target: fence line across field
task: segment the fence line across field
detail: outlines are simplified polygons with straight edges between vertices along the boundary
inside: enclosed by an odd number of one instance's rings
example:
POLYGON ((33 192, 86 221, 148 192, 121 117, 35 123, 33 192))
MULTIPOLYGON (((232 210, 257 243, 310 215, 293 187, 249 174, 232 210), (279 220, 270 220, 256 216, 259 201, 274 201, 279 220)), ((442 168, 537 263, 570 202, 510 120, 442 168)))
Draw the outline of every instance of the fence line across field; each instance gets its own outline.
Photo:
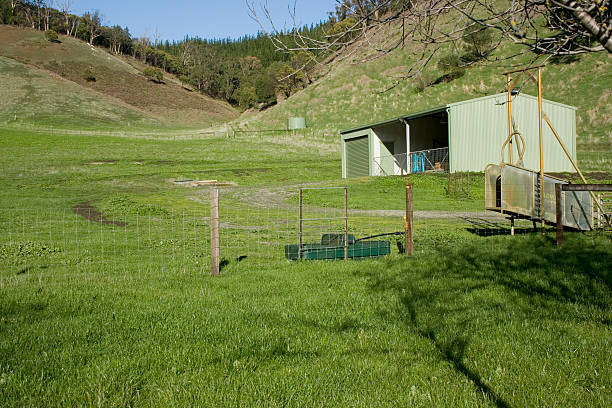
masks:
MULTIPOLYGON (((302 214, 298 211, 299 203, 287 201, 278 209, 255 204, 244 198, 244 191, 231 187, 219 189, 218 217, 211 213, 208 195, 204 194, 201 208, 192 210, 166 210, 156 206, 122 207, 103 206, 100 210, 88 205, 30 210, 25 208, 0 208, 0 270, 0 274, 17 274, 27 270, 53 266, 79 270, 85 268, 139 272, 154 268, 166 268, 178 271, 206 271, 218 264, 220 273, 235 268, 253 268, 287 262, 287 245, 321 244, 323 237, 342 236, 342 256, 353 235, 355 242, 375 239, 389 242, 393 254, 409 254, 411 241, 416 254, 445 244, 453 245, 454 240, 480 240, 482 245, 494 244, 496 237, 542 233, 529 219, 516 218, 512 225, 508 214, 482 210, 444 210, 446 203, 472 203, 470 199, 451 200, 447 197, 429 198, 414 188, 411 218, 407 196, 405 209, 385 210, 348 209, 348 205, 329 207, 303 203, 302 214), (218 244, 212 245, 211 225, 218 218, 218 244), (210 262, 215 248, 219 248, 217 260, 210 262), (404 239, 409 233, 411 240, 404 239), (404 238, 397 235, 405 232, 404 238)), ((594 212, 593 227, 611 215, 594 212)), ((334 200, 334 190, 341 192, 344 187, 334 187, 323 200, 334 200)), ((545 231, 552 234, 556 229, 550 223, 545 231)), ((319 196, 311 202, 322 202, 319 196)), ((601 237, 597 231, 593 239, 601 237)))
POLYGON ((329 131, 322 129, 305 128, 297 132, 289 129, 245 129, 229 128, 205 130, 182 130, 178 131, 172 130, 144 130, 136 128, 132 130, 128 128, 120 129, 103 129, 83 130, 67 129, 21 124, 15 126, 0 124, 0 130, 26 130, 35 133, 44 133, 54 135, 73 135, 82 136, 97 135, 128 138, 137 138, 163 140, 186 140, 209 139, 242 139, 271 138, 278 139, 280 135, 284 141, 307 137, 309 141, 324 141, 332 143, 336 142, 334 131, 329 131))
POLYGON ((201 249, 203 241, 201 230, 207 228, 208 221, 199 214, 177 213, 168 212, 161 215, 135 215, 101 217, 99 212, 89 207, 74 207, 42 210, 10 209, 0 209, 0 227, 3 232, 1 240, 0 265, 7 266, 55 265, 80 268, 103 264, 110 264, 130 269, 135 266, 172 265, 187 268, 197 268, 209 261, 201 249))

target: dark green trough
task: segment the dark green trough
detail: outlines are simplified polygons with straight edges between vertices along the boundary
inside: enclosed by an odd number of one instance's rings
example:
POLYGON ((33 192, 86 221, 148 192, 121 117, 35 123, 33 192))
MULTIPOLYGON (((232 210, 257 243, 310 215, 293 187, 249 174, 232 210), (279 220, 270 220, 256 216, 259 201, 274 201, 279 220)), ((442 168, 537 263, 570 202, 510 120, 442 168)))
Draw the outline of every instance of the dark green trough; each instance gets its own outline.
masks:
MULTIPOLYGON (((301 259, 306 260, 331 260, 344 259, 344 234, 324 234, 320 244, 302 244, 301 259)), ((386 241, 355 241, 354 235, 348 234, 348 259, 357 259, 382 256, 390 254, 390 242, 386 241)), ((299 260, 299 245, 293 244, 285 246, 285 257, 289 260, 299 260)))

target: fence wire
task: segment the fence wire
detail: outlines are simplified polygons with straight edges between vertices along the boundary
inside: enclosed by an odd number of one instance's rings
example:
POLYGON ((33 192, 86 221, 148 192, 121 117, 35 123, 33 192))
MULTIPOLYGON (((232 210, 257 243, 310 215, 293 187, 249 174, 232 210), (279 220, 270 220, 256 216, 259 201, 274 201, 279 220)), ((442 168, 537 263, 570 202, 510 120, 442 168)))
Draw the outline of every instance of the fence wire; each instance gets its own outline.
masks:
MULTIPOLYGON (((196 211, 169 211, 154 207, 140 207, 136 210, 102 211, 86 203, 70 208, 51 208, 43 210, 13 209, 0 209, 0 269, 5 277, 19 275, 31 270, 41 271, 54 267, 74 271, 93 270, 141 273, 162 268, 182 273, 208 273, 210 269, 210 242, 211 238, 209 204, 204 193, 201 208, 196 211)), ((290 246, 297 246, 299 227, 297 191, 285 192, 277 203, 250 200, 249 195, 258 192, 228 187, 220 190, 220 264, 222 273, 237 269, 252 269, 292 263, 290 246)), ((414 248, 416 254, 434 250, 440 250, 466 242, 475 243, 484 247, 503 245, 503 240, 542 235, 542 224, 519 214, 483 209, 483 197, 469 196, 459 199, 443 196, 433 198, 419 192, 417 187, 414 199, 414 248)), ((348 209, 349 246, 357 258, 403 254, 405 209, 399 208, 387 210, 348 209)), ((345 225, 344 221, 343 192, 339 191, 333 199, 320 201, 305 199, 302 241, 304 248, 324 248, 324 256, 314 256, 314 259, 343 259, 345 225)), ((594 239, 610 238, 610 228, 605 226, 605 216, 594 208, 592 224, 595 230, 581 233, 594 239)), ((554 225, 549 223, 544 226, 544 232, 554 236, 554 225)), ((357 199, 348 198, 351 208, 358 205, 357 199)), ((609 203, 610 195, 601 195, 602 202, 609 203)), ((517 193, 526 194, 523 187, 516 185, 517 193)), ((501 198, 494 194, 491 198, 496 205, 501 198)))
POLYGON ((128 271, 144 271, 154 268, 174 268, 178 270, 206 270, 209 266, 209 219, 201 214, 165 211, 157 214, 147 214, 146 209, 143 214, 113 215, 103 215, 92 206, 76 206, 70 209, 27 210, 23 209, 0 209, 0 227, 3 232, 0 244, 0 267, 19 273, 32 268, 44 268, 56 266, 84 269, 104 267, 128 271))

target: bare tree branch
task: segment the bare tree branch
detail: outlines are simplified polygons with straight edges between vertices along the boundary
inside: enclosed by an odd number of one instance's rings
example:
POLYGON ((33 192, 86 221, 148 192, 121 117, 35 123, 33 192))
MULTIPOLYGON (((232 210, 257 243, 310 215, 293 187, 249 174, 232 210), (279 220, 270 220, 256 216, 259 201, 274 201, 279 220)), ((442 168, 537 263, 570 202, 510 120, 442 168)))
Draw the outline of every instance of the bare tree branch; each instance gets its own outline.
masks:
POLYGON ((612 12, 602 0, 511 0, 506 3, 484 0, 336 0, 336 11, 331 13, 322 38, 315 38, 302 35, 299 30, 295 14, 297 0, 293 4, 292 16, 294 25, 291 30, 278 30, 270 14, 267 0, 245 0, 251 16, 269 37, 278 51, 290 53, 308 50, 316 60, 352 57, 358 49, 363 56, 365 48, 369 54, 359 62, 364 62, 386 54, 401 46, 408 41, 425 46, 432 45, 431 54, 426 51, 410 68, 410 73, 418 73, 424 68, 423 62, 431 62, 433 55, 441 49, 440 44, 455 43, 478 31, 488 29, 498 33, 497 44, 501 43, 504 38, 540 56, 570 55, 604 51, 612 53, 612 12), (289 31, 293 36, 286 36, 289 31))

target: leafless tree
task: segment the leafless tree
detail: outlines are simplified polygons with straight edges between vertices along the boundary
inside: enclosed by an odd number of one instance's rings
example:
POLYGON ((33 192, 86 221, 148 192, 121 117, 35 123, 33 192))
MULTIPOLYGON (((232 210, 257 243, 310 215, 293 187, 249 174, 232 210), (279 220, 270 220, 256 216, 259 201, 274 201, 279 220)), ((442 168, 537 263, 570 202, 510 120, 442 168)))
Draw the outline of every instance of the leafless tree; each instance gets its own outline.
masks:
POLYGON ((160 40, 161 36, 157 27, 155 27, 154 36, 154 47, 157 47, 160 42, 160 40))
MULTIPOLYGON (((384 55, 408 42, 415 43, 420 54, 410 71, 413 75, 421 71, 444 45, 461 41, 473 33, 486 30, 496 33, 497 42, 510 41, 537 55, 554 56, 571 55, 592 52, 612 52, 612 0, 512 0, 505 2, 486 0, 336 0, 336 13, 330 13, 330 25, 323 38, 311 38, 301 35, 296 23, 290 32, 292 36, 287 40, 287 30, 278 30, 270 14, 267 0, 246 0, 251 16, 269 36, 279 51, 290 52, 305 50, 317 55, 351 57, 350 49, 362 51, 366 47, 370 56, 384 55)), ((293 18, 296 22, 295 9, 297 0, 293 3, 293 18)))
POLYGON ((86 26, 89 35, 89 39, 88 44, 93 45, 94 40, 99 37, 102 33, 102 18, 100 14, 99 10, 93 10, 95 11, 85 13, 82 18, 86 26))
POLYGON ((58 4, 59 10, 64 19, 64 27, 67 35, 71 35, 73 24, 71 24, 70 11, 71 13, 72 1, 70 0, 58 0, 58 4))
POLYGON ((36 17, 36 27, 39 31, 42 27, 43 19, 43 11, 45 4, 45 0, 31 0, 32 5, 33 3, 34 9, 34 13, 36 17))
POLYGON ((41 0, 17 0, 11 2, 14 12, 18 10, 23 14, 25 18, 28 25, 33 29, 40 28, 40 10, 37 3, 41 0))
POLYGON ((43 17, 44 31, 49 30, 50 26, 50 20, 54 5, 54 0, 43 0, 39 3, 41 4, 41 9, 43 17))

